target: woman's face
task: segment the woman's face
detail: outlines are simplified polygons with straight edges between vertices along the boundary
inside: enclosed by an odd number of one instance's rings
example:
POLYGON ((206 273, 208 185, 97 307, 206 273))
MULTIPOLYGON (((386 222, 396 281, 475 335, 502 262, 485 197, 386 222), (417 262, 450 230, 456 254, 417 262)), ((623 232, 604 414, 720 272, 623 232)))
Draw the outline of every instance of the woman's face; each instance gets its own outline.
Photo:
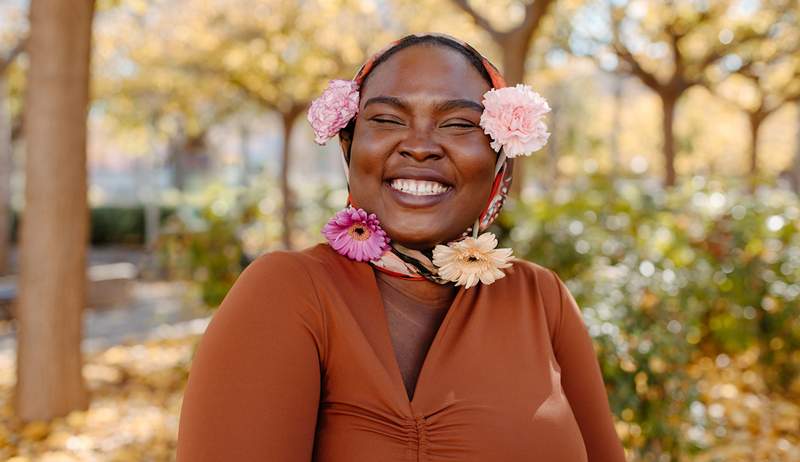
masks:
POLYGON ((399 51, 373 70, 361 91, 359 108, 352 140, 342 137, 342 147, 346 153, 350 142, 350 193, 355 205, 377 215, 383 228, 393 240, 410 248, 423 249, 458 238, 465 229, 473 224, 488 202, 497 155, 490 147, 490 140, 479 125, 482 97, 491 87, 465 57, 455 50, 438 46, 417 45, 399 51))

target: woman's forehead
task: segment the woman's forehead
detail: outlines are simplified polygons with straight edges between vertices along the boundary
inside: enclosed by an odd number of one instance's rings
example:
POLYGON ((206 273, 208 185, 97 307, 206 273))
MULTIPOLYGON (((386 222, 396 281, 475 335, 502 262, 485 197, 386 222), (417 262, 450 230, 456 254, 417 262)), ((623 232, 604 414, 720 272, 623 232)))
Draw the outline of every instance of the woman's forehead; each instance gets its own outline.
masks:
POLYGON ((480 102, 483 94, 491 88, 467 57, 455 50, 443 46, 417 45, 399 51, 373 70, 366 83, 361 95, 361 101, 377 96, 409 97, 414 96, 421 96, 439 99, 470 99, 480 102))

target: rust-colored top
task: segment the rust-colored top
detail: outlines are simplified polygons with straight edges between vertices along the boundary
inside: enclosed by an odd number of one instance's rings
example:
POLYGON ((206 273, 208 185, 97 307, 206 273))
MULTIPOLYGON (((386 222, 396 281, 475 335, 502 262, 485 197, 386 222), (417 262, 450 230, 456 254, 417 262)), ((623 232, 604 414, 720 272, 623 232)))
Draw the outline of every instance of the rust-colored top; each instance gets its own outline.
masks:
POLYGON ((396 359, 374 267, 345 258, 323 243, 301 251, 268 253, 258 258, 244 270, 216 313, 200 343, 192 365, 181 414, 177 462, 236 461, 308 461, 331 462, 375 461, 478 462, 493 461, 624 462, 623 450, 615 430, 596 356, 576 302, 555 272, 536 264, 518 259, 496 283, 458 290, 427 352, 410 401, 396 359))

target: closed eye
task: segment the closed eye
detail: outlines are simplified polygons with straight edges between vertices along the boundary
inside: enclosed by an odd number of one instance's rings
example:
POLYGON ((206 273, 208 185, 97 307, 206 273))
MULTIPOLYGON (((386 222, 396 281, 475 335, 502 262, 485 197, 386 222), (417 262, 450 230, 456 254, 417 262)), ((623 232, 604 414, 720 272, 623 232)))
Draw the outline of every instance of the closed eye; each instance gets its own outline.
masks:
POLYGON ((386 124, 403 125, 400 121, 393 119, 382 118, 378 117, 375 117, 369 120, 383 124, 386 124))
POLYGON ((462 129, 477 128, 477 125, 470 121, 462 119, 452 119, 440 125, 443 128, 458 128, 462 129))

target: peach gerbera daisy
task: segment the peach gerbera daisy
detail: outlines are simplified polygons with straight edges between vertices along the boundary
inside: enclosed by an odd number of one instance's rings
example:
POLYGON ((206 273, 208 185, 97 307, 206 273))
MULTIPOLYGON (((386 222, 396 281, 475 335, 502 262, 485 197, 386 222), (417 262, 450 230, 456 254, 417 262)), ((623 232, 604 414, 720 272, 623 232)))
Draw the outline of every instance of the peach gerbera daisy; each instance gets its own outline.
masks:
POLYGON ((511 266, 512 249, 508 248, 494 249, 497 245, 497 240, 493 233, 488 232, 482 234, 476 238, 468 237, 460 241, 454 242, 448 245, 437 245, 433 251, 433 262, 438 268, 438 275, 442 278, 468 288, 475 286, 479 282, 490 284, 506 275, 499 269, 511 266))

